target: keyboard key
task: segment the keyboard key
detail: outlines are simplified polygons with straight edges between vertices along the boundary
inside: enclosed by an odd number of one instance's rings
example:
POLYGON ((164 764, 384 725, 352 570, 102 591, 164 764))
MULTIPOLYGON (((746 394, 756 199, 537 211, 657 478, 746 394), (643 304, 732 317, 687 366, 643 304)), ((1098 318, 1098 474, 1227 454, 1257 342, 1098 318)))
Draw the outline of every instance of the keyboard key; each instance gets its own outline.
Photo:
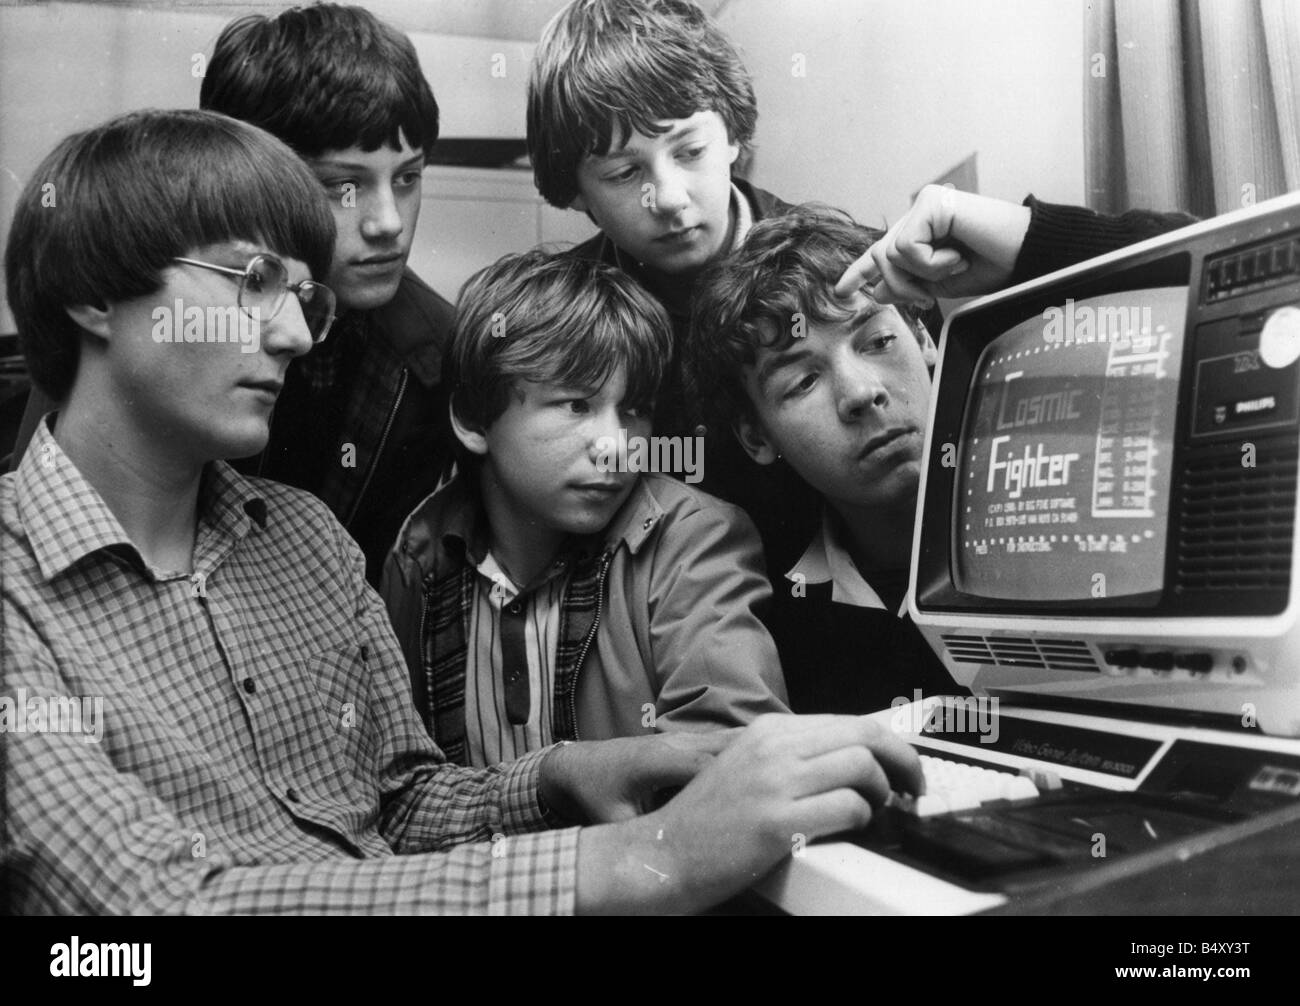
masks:
MULTIPOLYGON (((1033 799, 1039 795, 1040 789, 1032 778, 1014 773, 940 758, 922 754, 920 758, 926 782, 926 795, 918 798, 904 797, 893 800, 891 804, 903 813, 919 818, 927 818, 963 810, 970 810, 994 801, 1016 801, 1033 799)), ((1044 788, 1060 788, 1060 782, 1054 773, 1043 773, 1044 788), (1047 785, 1055 778, 1055 786, 1047 785)))
POLYGON ((928 793, 916 799, 912 812, 919 817, 929 817, 947 813, 952 809, 945 798, 938 794, 928 793))

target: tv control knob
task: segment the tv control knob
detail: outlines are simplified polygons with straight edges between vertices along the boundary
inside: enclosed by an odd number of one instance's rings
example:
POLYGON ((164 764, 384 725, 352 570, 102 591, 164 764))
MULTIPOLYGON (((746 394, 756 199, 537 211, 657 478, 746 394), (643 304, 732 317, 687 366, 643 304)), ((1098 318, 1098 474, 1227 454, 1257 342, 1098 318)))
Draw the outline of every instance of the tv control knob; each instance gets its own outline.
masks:
POLYGON ((1174 666, 1174 655, 1167 651, 1142 654, 1139 664, 1143 667, 1159 671, 1165 671, 1172 670, 1174 666))
POLYGON ((1268 368, 1279 369, 1287 367, 1300 359, 1300 309, 1290 304, 1276 309, 1267 319, 1260 334, 1259 345, 1259 358, 1268 368))
POLYGON ((1213 657, 1208 653, 1188 653, 1176 655, 1175 662, 1176 666, 1190 671, 1195 674, 1209 674, 1213 668, 1213 657))

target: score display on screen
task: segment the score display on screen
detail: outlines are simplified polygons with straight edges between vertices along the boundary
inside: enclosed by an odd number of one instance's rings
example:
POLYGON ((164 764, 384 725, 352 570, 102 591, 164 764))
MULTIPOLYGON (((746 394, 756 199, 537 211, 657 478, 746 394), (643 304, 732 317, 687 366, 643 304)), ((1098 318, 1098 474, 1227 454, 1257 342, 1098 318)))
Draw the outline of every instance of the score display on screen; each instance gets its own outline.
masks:
POLYGON ((1162 589, 1174 434, 1188 290, 1182 286, 1137 290, 1065 302, 1006 331, 986 348, 976 368, 962 439, 956 491, 955 563, 958 589, 972 595, 998 599, 1098 602, 1162 589))

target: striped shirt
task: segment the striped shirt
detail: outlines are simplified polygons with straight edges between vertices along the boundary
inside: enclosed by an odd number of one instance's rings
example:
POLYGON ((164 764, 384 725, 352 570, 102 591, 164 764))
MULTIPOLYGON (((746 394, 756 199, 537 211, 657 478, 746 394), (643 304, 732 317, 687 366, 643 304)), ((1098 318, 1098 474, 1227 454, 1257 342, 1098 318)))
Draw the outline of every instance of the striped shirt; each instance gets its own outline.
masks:
POLYGON ((476 568, 474 602, 471 609, 467 655, 465 708, 467 764, 480 767, 517 758, 553 743, 554 670, 566 576, 563 570, 551 566, 544 581, 525 593, 515 585, 489 552, 476 568))
POLYGON ((478 770, 449 766, 427 736, 411 705, 403 661, 379 598, 364 582, 362 554, 321 502, 303 492, 239 475, 222 462, 207 467, 200 492, 192 574, 167 573, 148 566, 107 506, 41 425, 17 472, 0 479, 0 695, 13 710, 89 698, 101 702, 100 738, 32 718, 4 731, 8 910, 18 913, 332 913, 351 912, 564 913, 574 909, 577 829, 542 832, 547 823, 537 795, 541 751, 514 764, 478 770))

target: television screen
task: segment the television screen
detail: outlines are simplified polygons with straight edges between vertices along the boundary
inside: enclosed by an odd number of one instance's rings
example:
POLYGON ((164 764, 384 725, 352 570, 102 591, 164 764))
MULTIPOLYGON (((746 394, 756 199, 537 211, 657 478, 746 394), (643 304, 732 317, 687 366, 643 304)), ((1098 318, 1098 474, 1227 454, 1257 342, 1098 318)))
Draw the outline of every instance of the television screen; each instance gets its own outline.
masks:
POLYGON ((1066 301, 1004 332, 986 347, 976 366, 959 450, 954 545, 957 589, 973 596, 1020 601, 1097 602, 1158 592, 1163 586, 1174 435, 1189 288, 1176 285, 1066 301))

